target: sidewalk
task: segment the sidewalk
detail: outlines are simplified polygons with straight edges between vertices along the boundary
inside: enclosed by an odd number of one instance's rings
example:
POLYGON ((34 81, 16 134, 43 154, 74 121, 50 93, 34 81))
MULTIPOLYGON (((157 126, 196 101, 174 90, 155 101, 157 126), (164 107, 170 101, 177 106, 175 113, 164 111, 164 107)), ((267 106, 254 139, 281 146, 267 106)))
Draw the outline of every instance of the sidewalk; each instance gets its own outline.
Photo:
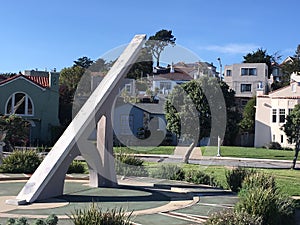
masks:
MULTIPOLYGON (((241 166, 242 167, 250 167, 265 168, 276 169, 274 168, 283 169, 287 169, 291 168, 292 164, 292 160, 284 160, 268 159, 246 158, 226 157, 206 156, 202 156, 198 159, 190 159, 189 162, 190 164, 209 165, 215 165, 235 167, 241 166)), ((174 155, 162 155, 140 154, 133 154, 134 156, 150 162, 161 162, 178 163, 182 162, 182 156, 174 155)))

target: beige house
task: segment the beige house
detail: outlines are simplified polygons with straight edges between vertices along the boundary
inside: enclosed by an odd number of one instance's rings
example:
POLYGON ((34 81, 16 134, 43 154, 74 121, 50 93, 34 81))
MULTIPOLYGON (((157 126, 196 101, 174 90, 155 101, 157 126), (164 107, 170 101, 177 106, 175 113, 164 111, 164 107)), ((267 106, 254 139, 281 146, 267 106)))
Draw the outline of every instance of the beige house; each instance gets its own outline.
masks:
POLYGON ((263 90, 263 93, 266 94, 268 90, 268 66, 264 63, 242 63, 240 64, 226 65, 224 71, 224 80, 231 89, 235 91, 237 100, 237 104, 242 108, 245 106, 249 99, 256 95, 256 90, 263 90))
MULTIPOLYGON (((255 141, 254 143, 255 147, 261 147, 266 145, 272 142, 276 142, 280 143, 282 147, 294 147, 292 144, 288 143, 287 138, 283 130, 280 129, 285 122, 285 117, 289 114, 296 104, 300 104, 300 78, 295 78, 299 82, 294 81, 288 86, 269 93, 268 95, 264 95, 262 91, 258 91, 257 96, 256 110, 255 129, 255 141)), ((298 74, 296 77, 300 77, 298 74)))

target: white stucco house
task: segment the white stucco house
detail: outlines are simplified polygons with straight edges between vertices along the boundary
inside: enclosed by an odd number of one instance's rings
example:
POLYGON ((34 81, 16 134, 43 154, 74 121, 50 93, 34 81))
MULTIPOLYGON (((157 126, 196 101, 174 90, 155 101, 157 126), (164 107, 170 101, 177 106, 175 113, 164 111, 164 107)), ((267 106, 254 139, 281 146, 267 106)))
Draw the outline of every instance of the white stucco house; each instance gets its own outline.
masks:
POLYGON ((254 143, 255 147, 261 147, 266 145, 272 142, 276 142, 280 143, 282 147, 294 147, 292 143, 288 143, 287 138, 284 132, 281 128, 285 121, 286 116, 289 114, 296 104, 300 104, 300 75, 294 73, 291 77, 291 82, 289 86, 279 89, 273 92, 271 92, 267 95, 263 94, 263 90, 258 90, 257 93, 256 114, 255 123, 255 139, 254 143))
POLYGON ((168 73, 156 75, 149 79, 152 83, 152 88, 151 86, 152 91, 158 90, 158 93, 162 95, 166 96, 171 93, 175 86, 178 85, 179 85, 190 81, 194 79, 186 73, 184 72, 180 72, 175 70, 168 73))

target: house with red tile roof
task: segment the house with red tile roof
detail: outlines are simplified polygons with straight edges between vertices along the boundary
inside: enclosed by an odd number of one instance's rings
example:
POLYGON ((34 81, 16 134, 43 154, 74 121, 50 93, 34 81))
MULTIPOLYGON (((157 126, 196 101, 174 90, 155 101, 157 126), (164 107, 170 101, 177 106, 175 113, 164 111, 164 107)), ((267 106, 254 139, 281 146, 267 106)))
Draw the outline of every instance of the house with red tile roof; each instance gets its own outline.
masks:
POLYGON ((31 145, 36 145, 49 144, 55 137, 53 132, 54 128, 60 125, 58 116, 59 104, 59 73, 55 72, 51 72, 31 70, 27 70, 17 75, 4 79, 0 79, 0 114, 5 115, 15 114, 20 116, 27 120, 30 124, 30 135, 29 139, 31 145))

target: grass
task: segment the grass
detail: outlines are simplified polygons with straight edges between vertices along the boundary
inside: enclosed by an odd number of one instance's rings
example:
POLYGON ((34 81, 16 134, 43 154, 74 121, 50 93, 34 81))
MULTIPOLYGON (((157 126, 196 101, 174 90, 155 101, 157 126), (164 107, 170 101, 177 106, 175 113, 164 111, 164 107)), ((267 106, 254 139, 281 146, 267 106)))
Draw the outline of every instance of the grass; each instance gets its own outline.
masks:
MULTIPOLYGON (((288 150, 276 150, 261 148, 246 147, 226 146, 221 146, 220 151, 222 156, 227 157, 251 158, 268 159, 269 159, 292 160, 294 155, 294 151, 288 150)), ((207 156, 216 156, 217 154, 217 147, 211 146, 207 147, 201 147, 202 155, 207 156)))
MULTIPOLYGON (((274 150, 262 148, 245 147, 227 146, 221 146, 221 155, 225 157, 251 158, 269 159, 292 160, 294 155, 294 151, 288 150, 274 150)), ((135 154, 165 154, 170 155, 174 154, 175 146, 159 146, 157 147, 130 147, 132 148, 124 147, 114 147, 114 152, 119 153, 121 152, 135 154)), ((201 147, 202 155, 207 156, 217 156, 217 146, 209 146, 207 147, 201 147)))
POLYGON ((169 155, 174 153, 175 147, 176 146, 155 146, 153 147, 149 146, 143 147, 145 146, 138 146, 136 147, 114 147, 114 152, 117 153, 124 152, 122 153, 135 154, 164 154, 169 155))

